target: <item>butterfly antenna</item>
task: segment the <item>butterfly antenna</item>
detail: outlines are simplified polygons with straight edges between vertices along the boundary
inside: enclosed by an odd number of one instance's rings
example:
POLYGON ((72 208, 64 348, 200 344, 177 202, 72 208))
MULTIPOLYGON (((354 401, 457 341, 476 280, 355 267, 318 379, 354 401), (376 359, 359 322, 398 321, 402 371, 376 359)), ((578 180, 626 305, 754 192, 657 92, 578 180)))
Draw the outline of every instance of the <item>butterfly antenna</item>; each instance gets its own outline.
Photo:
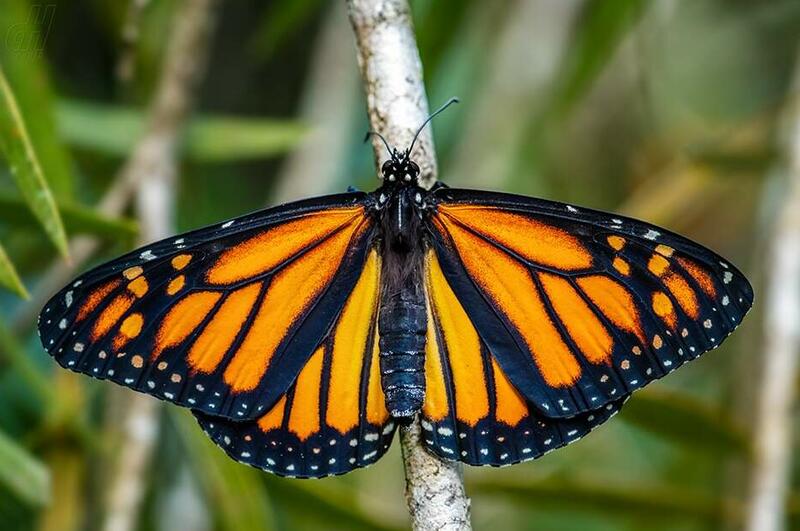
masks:
POLYGON ((436 116, 445 110, 446 108, 455 103, 459 103, 461 101, 456 97, 452 97, 444 104, 431 114, 422 124, 417 131, 414 137, 410 146, 406 152, 410 154, 419 135, 426 125, 436 116))
POLYGON ((368 131, 365 136, 364 140, 365 144, 369 139, 373 135, 381 139, 385 146, 390 157, 390 158, 394 158, 393 157, 392 151, 388 143, 384 137, 380 133, 373 131, 368 131))

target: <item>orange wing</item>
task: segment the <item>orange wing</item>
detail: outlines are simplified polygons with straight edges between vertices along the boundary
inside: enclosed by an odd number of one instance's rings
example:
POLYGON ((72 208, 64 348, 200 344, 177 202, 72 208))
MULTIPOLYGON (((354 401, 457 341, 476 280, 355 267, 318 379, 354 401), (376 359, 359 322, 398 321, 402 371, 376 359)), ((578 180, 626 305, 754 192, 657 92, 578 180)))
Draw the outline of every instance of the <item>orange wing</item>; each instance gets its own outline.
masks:
POLYGON ((524 197, 441 188, 433 193, 435 208, 428 225, 443 274, 478 333, 514 386, 549 417, 571 417, 614 401, 716 346, 739 324, 752 303, 752 288, 734 267, 709 250, 665 230, 633 220, 524 197))
POLYGON ((255 421, 239 422, 195 412, 200 424, 209 436, 234 459, 280 475, 298 477, 318 477, 342 473, 374 463, 388 448, 396 428, 386 409, 380 382, 376 318, 378 305, 380 267, 376 252, 372 251, 357 283, 331 333, 318 347, 293 384, 264 415, 255 421))
POLYGON ((256 419, 288 389, 336 320, 368 257, 374 228, 362 194, 348 194, 285 205, 153 244, 85 274, 49 301, 39 318, 42 343, 62 366, 108 380, 208 413, 239 419, 256 419))
POLYGON ((423 439, 427 447, 441 457, 474 465, 506 465, 536 458, 552 450, 579 439, 595 427, 612 417, 620 408, 626 396, 597 409, 568 419, 548 419, 516 389, 498 363, 498 357, 482 340, 446 279, 435 254, 431 251, 426 258, 426 288, 429 315, 426 360, 426 397, 422 412, 423 439))

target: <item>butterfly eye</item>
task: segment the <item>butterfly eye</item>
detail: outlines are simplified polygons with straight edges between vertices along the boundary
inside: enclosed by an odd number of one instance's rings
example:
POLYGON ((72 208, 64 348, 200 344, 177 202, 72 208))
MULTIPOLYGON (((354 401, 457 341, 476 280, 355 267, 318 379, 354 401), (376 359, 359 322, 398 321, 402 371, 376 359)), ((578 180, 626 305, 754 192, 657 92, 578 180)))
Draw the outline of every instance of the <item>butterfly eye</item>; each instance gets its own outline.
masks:
POLYGON ((391 161, 386 161, 382 166, 381 172, 385 180, 392 181, 396 181, 396 169, 391 161))

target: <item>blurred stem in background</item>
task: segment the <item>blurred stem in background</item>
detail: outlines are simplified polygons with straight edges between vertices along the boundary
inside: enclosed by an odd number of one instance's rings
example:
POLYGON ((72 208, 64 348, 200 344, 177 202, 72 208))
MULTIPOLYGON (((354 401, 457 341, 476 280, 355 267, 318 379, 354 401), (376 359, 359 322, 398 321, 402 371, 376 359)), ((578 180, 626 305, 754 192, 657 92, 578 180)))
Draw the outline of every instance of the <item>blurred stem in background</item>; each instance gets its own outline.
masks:
POLYGON ((800 354, 800 98, 800 49, 798 49, 793 85, 787 98, 784 118, 785 136, 782 140, 786 151, 783 189, 785 188, 772 231, 767 269, 766 304, 764 320, 764 349, 755 421, 753 427, 755 450, 751 473, 750 495, 746 525, 749 531, 781 531, 787 527, 786 507, 790 490, 793 447, 792 421, 796 402, 798 361, 800 354))
POLYGON ((546 102, 555 84, 559 64, 563 60, 576 17, 583 4, 582 0, 565 1, 559 0, 530 0, 509 5, 512 11, 506 19, 495 38, 494 48, 490 52, 489 68, 484 87, 475 94, 474 110, 466 117, 465 133, 455 151, 454 162, 450 172, 459 178, 461 187, 501 190, 511 179, 515 154, 532 140, 526 136, 527 122, 518 118, 521 111, 542 117, 545 109, 532 109, 528 101, 546 102))
MULTIPOLYGON (((137 212, 141 227, 141 244, 165 238, 174 233, 174 198, 177 181, 178 161, 178 145, 193 103, 195 88, 206 68, 206 56, 214 24, 215 10, 218 0, 183 0, 183 4, 176 14, 160 78, 148 114, 146 131, 135 147, 122 172, 122 179, 135 183, 137 212)), ((145 477, 158 434, 158 401, 148 396, 130 393, 126 390, 116 390, 107 415, 111 425, 120 427, 118 450, 109 484, 104 531, 128 531, 135 529, 147 481, 145 477)))
POLYGON ((310 62, 307 82, 300 101, 300 120, 311 128, 299 144, 287 157, 283 163, 271 201, 279 203, 320 194, 337 192, 351 184, 350 179, 344 175, 349 151, 354 135, 348 134, 352 129, 352 110, 357 104, 357 67, 352 48, 352 35, 347 23, 344 3, 335 2, 326 8, 321 29, 315 39, 315 51, 310 62))

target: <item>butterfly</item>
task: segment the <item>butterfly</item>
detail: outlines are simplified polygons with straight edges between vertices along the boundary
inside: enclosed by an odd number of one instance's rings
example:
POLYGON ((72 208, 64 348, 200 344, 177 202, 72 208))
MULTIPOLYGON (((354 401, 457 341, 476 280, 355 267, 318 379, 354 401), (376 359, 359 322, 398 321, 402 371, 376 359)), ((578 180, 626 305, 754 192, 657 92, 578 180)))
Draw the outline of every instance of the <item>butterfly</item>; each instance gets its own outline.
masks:
POLYGON ((500 466, 533 459, 576 440, 614 415, 632 392, 719 345, 741 321, 753 302, 753 290, 741 271, 715 253, 683 237, 641 221, 566 204, 510 194, 449 188, 440 182, 428 191, 419 185, 420 168, 411 157, 414 142, 404 151, 393 150, 381 136, 390 156, 381 166, 382 185, 370 194, 357 191, 288 203, 154 243, 89 271, 57 293, 42 310, 38 329, 44 348, 65 368, 114 382, 191 409, 205 433, 233 459, 284 476, 308 478, 339 474, 373 463, 387 451, 397 428, 419 416, 425 447, 439 457, 475 465, 500 466))

